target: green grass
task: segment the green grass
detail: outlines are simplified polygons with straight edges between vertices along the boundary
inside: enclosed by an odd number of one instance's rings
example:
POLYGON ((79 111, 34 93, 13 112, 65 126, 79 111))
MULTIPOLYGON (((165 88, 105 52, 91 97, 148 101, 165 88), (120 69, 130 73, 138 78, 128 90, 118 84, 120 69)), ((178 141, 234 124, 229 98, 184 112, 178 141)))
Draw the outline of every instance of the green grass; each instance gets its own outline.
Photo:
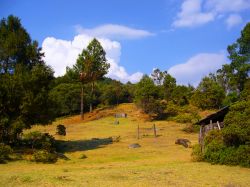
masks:
MULTIPOLYGON (((54 164, 40 164, 22 160, 0 165, 0 186, 103 186, 188 186, 192 187, 211 186, 250 186, 250 169, 238 167, 234 167, 218 165, 212 165, 208 163, 198 162, 192 162, 190 154, 192 150, 175 144, 176 138, 188 138, 193 144, 197 143, 198 138, 198 134, 188 134, 180 130, 186 125, 173 122, 157 121, 156 123, 158 138, 153 138, 152 122, 145 122, 142 120, 137 120, 137 115, 130 115, 127 119, 119 118, 120 124, 115 126, 113 123, 115 119, 112 117, 106 117, 99 120, 83 123, 79 122, 65 125, 67 129, 67 137, 62 137, 55 135, 56 125, 63 122, 63 118, 53 124, 45 127, 37 126, 32 129, 51 133, 57 140, 67 141, 67 145, 73 147, 64 153, 70 160, 59 160, 54 164), (121 136, 121 141, 113 144, 104 144, 100 143, 91 145, 92 138, 104 139, 112 136, 121 136), (139 123, 141 130, 140 135, 146 135, 137 141, 136 134, 136 130, 139 123), (132 143, 139 143, 142 148, 132 149, 127 147, 132 143), (89 147, 85 148, 80 146, 85 144, 90 142, 89 147), (81 154, 85 154, 87 158, 81 160, 81 154)), ((132 105, 123 105, 119 107, 131 111, 135 110, 132 105)))

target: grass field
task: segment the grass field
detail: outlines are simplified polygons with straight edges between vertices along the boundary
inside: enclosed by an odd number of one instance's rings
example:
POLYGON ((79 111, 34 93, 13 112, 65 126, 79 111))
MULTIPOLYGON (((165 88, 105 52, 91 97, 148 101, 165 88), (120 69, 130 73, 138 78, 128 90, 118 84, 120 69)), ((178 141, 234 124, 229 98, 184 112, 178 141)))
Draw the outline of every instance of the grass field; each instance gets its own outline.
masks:
POLYGON ((208 163, 196 162, 191 162, 191 149, 180 146, 175 144, 176 138, 188 138, 193 144, 197 143, 198 138, 198 134, 187 134, 181 130, 185 125, 172 122, 160 121, 153 122, 156 123, 158 138, 153 138, 152 122, 144 122, 145 116, 137 110, 133 104, 123 104, 111 112, 120 112, 124 111, 128 113, 128 118, 119 118, 120 125, 114 125, 114 117, 102 114, 102 118, 93 121, 87 120, 83 122, 79 120, 79 116, 57 120, 56 122, 51 125, 43 127, 39 126, 35 126, 32 130, 39 130, 54 135, 56 139, 64 141, 65 147, 64 153, 70 160, 59 160, 54 164, 40 164, 22 160, 0 165, 0 186, 105 186, 168 186, 187 186, 194 187, 211 186, 234 187, 239 186, 246 187, 250 186, 250 169, 245 168, 216 165, 212 165, 208 163), (65 124, 67 131, 67 136, 63 137, 55 135, 56 124, 60 123, 65 124), (111 136, 121 136, 120 142, 108 144, 101 142, 111 136), (133 143, 139 143, 142 147, 135 149, 131 149, 127 147, 133 143), (140 139, 136 139, 136 131, 138 124, 140 127, 140 139), (97 144, 92 144, 92 138, 100 138, 97 144), (87 158, 81 159, 82 154, 86 154, 87 158))

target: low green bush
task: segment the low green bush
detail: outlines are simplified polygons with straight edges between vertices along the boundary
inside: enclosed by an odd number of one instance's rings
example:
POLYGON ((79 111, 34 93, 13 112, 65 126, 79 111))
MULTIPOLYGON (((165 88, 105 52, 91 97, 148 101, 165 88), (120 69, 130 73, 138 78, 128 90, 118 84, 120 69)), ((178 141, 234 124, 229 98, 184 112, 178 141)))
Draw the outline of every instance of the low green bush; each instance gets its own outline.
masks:
POLYGON ((201 146, 199 144, 195 144, 197 145, 194 145, 192 149, 193 149, 192 152, 191 157, 192 155, 192 160, 195 161, 200 162, 198 161, 203 161, 204 159, 201 149, 201 146))
POLYGON ((5 161, 9 159, 9 155, 13 152, 12 148, 8 145, 6 145, 2 143, 0 143, 0 163, 4 163, 5 161))
POLYGON ((54 137, 50 135, 47 133, 43 133, 36 131, 32 132, 31 132, 25 135, 24 134, 23 140, 24 144, 29 147, 33 149, 44 149, 50 152, 55 150, 55 141, 54 137))
POLYGON ((57 124, 57 134, 59 135, 66 136, 66 127, 63 125, 59 124, 58 126, 57 124))
POLYGON ((38 150, 34 152, 33 157, 33 161, 37 162, 48 163, 53 163, 57 161, 57 155, 46 150, 38 150))
POLYGON ((180 114, 173 118, 174 120, 175 121, 179 123, 192 123, 192 121, 193 117, 189 114, 180 114))

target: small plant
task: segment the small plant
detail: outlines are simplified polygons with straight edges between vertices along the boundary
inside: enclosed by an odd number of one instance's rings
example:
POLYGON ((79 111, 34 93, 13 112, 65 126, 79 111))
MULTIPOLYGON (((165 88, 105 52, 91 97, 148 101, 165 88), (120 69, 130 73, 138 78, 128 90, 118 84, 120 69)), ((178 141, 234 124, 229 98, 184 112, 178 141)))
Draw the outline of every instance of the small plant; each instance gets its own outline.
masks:
POLYGON ((13 151, 10 146, 6 145, 2 143, 0 143, 0 163, 4 163, 5 161, 9 159, 9 156, 13 151))
POLYGON ((59 135, 66 136, 66 127, 63 125, 59 124, 58 126, 57 124, 57 134, 59 135))
POLYGON ((81 159, 86 159, 88 157, 84 154, 80 154, 82 155, 78 158, 81 159))
POLYGON ((57 156, 55 154, 48 152, 50 151, 44 150, 37 150, 39 151, 35 151, 33 155, 33 161, 37 162, 48 163, 53 163, 57 161, 57 156))

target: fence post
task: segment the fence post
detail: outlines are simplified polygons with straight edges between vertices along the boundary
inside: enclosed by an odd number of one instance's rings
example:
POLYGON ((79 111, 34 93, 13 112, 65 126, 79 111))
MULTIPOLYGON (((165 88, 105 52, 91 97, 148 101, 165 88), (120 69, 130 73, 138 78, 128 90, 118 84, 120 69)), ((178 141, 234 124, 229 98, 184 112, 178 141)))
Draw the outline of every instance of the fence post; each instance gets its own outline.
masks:
POLYGON ((137 139, 139 139, 139 125, 138 123, 137 134, 137 139))
POLYGON ((154 123, 153 125, 154 135, 155 139, 157 137, 156 132, 156 127, 154 123))

